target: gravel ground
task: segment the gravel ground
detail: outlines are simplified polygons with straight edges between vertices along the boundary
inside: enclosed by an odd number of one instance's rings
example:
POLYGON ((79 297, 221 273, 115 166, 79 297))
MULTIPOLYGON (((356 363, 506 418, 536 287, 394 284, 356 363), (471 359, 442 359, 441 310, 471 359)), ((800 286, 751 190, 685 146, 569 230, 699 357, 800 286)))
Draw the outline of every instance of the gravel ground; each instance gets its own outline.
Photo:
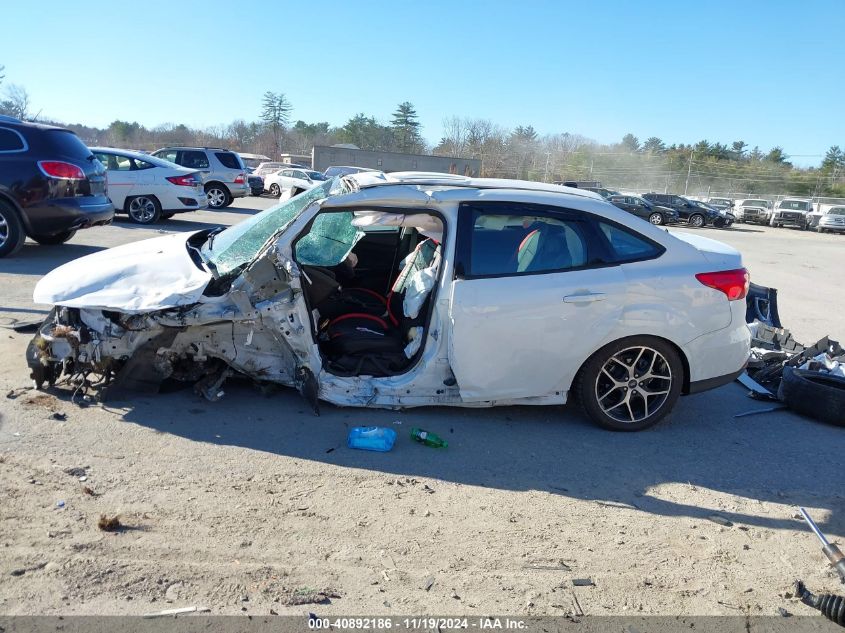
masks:
MULTIPOLYGON (((322 417, 314 417, 296 394, 287 390, 265 398, 246 384, 227 386, 226 398, 211 405, 187 390, 86 407, 71 403, 67 392, 39 393, 23 390, 29 384, 23 354, 29 336, 0 328, 0 590, 0 614, 120 614, 201 605, 218 614, 452 614, 726 614, 813 613, 791 598, 791 582, 799 576, 819 591, 838 588, 812 535, 794 516, 798 505, 807 505, 831 538, 845 536, 845 432, 783 412, 735 419, 734 414, 759 407, 737 384, 682 399, 669 420, 638 434, 614 434, 597 429, 572 408, 418 409, 399 413, 322 407, 322 417), (344 447, 348 427, 373 424, 393 426, 401 435, 391 454, 356 452, 344 447), (411 443, 407 431, 416 424, 447 437, 449 449, 431 449, 411 443), (101 516, 118 517, 123 527, 115 533, 97 529, 101 516), (591 579, 589 586, 574 586, 575 579, 591 579)), ((843 269, 844 237, 741 225, 726 231, 703 231, 741 249, 755 281, 779 288, 782 319, 800 341, 811 342, 826 334, 845 338, 841 318, 845 305, 837 273, 843 269)), ((45 307, 31 304, 31 292, 40 275, 59 264, 98 249, 158 234, 123 222, 81 232, 63 248, 28 245, 14 259, 0 260, 0 326, 40 316, 45 307)), ((273 202, 249 197, 225 212, 202 212, 160 224, 162 230, 187 230, 237 221, 273 202)))

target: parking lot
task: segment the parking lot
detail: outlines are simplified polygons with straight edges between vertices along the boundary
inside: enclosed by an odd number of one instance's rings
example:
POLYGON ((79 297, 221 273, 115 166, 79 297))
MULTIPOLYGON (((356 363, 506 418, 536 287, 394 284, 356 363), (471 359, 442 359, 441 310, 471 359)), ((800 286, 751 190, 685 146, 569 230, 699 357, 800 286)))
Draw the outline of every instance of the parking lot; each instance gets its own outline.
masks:
MULTIPOLYGON (((783 411, 742 418, 733 415, 767 405, 750 400, 738 384, 682 399, 670 417, 647 432, 617 435, 595 427, 571 407, 471 409, 357 410, 324 406, 316 418, 295 392, 286 389, 266 398, 246 384, 229 384, 221 402, 209 403, 187 390, 83 407, 71 403, 67 392, 30 392, 23 352, 31 335, 1 329, 0 389, 11 397, 0 398, 0 548, 0 607, 4 613, 143 613, 166 608, 201 605, 216 613, 331 613, 698 614, 777 614, 779 606, 797 614, 813 612, 787 596, 797 576, 813 587, 836 588, 815 539, 794 515, 798 505, 807 506, 830 537, 845 537, 844 433, 783 411), (390 425, 401 434, 392 453, 367 453, 345 448, 349 426, 390 425), (413 425, 431 430, 449 440, 449 449, 437 450, 412 443, 407 434, 413 425), (96 529, 100 515, 119 516, 126 529, 112 534, 96 529), (590 578, 588 586, 573 586, 572 580, 590 578)), ((844 338, 845 295, 839 282, 845 259, 845 236, 740 224, 725 230, 697 230, 740 249, 754 282, 778 288, 781 320, 801 342, 811 343, 825 335, 844 338)), ((32 305, 32 291, 40 276, 60 264, 97 250, 161 234, 235 223, 274 203, 274 199, 249 197, 224 210, 187 214, 148 228, 119 219, 114 225, 80 231, 67 245, 44 247, 28 242, 15 257, 0 260, 0 326, 43 316, 47 307, 32 305)))

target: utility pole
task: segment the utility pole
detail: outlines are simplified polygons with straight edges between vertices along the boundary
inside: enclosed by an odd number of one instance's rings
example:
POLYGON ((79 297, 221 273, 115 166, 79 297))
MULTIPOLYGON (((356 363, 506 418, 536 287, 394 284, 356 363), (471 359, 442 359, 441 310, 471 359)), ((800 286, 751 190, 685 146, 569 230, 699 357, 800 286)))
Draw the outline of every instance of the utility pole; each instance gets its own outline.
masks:
POLYGON ((688 167, 688 172, 685 183, 684 196, 688 195, 687 194, 689 182, 691 171, 691 166, 694 153, 695 152, 691 150, 691 152, 688 167))
POLYGON ((590 169, 589 174, 588 180, 592 180, 593 169, 594 165, 594 159, 591 159, 590 169))
POLYGON ((550 157, 551 152, 546 152, 547 160, 546 159, 544 178, 544 182, 548 182, 549 167, 549 163, 550 157))

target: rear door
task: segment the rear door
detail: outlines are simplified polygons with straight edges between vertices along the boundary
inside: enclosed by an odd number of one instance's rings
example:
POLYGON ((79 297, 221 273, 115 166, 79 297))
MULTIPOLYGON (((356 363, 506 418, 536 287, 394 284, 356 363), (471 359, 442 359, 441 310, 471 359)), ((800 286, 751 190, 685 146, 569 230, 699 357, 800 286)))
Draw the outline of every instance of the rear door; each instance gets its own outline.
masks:
POLYGON ((586 214, 553 207, 498 202, 494 203, 464 203, 459 212, 459 232, 456 248, 456 278, 452 284, 450 315, 451 327, 449 358, 463 400, 468 402, 562 394, 559 390, 567 388, 583 360, 602 344, 621 316, 626 296, 625 278, 620 266, 610 265, 596 226, 586 214))
POLYGON ((115 208, 120 210, 124 209, 126 199, 132 195, 136 185, 135 175, 132 170, 132 162, 130 158, 111 153, 96 152, 95 156, 107 168, 108 194, 115 208))

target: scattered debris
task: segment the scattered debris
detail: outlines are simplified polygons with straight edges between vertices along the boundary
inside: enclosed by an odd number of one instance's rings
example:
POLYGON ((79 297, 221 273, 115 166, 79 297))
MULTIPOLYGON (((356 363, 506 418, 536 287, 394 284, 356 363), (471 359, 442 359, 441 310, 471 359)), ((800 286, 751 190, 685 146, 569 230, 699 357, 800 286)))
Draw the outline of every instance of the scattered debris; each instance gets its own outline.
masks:
POLYGON ((62 412, 55 412, 51 414, 51 419, 59 421, 66 421, 67 419, 67 414, 62 412))
POLYGON ((430 590, 435 583, 435 579, 434 577, 430 577, 425 580, 424 587, 425 591, 430 591, 430 590))
POLYGON ((152 618, 172 616, 190 613, 201 613, 210 612, 210 609, 206 607, 194 606, 188 607, 169 609, 153 613, 145 614, 142 617, 147 619, 152 618))
POLYGON ((721 515, 714 514, 706 517, 711 521, 723 526, 727 527, 731 527, 734 525, 732 521, 721 515))
POLYGON ((444 448, 448 447, 448 443, 437 435, 429 431, 415 427, 410 430, 411 439, 426 446, 437 448, 444 448))
POLYGON ((180 581, 177 581, 172 583, 166 588, 165 593, 165 597, 167 601, 173 602, 179 599, 180 592, 184 587, 184 583, 180 581))
POLYGON ((523 566, 523 569, 532 570, 564 571, 571 571, 571 567, 562 561, 556 564, 544 563, 530 563, 523 566))
POLYGON ((791 613, 782 607, 778 607, 778 612, 781 617, 791 617, 792 615, 791 613))
POLYGON ((97 493, 94 490, 87 486, 83 486, 82 488, 82 492, 87 495, 93 497, 101 496, 97 493))
POLYGON ((19 568, 11 571, 9 575, 16 577, 24 575, 26 573, 43 569, 47 566, 48 562, 44 562, 33 566, 24 568, 19 568))
POLYGON ((788 408, 782 404, 774 406, 760 409, 751 410, 734 415, 734 418, 738 418, 751 416, 759 414, 772 412, 788 408))
POLYGON ((119 519, 118 514, 110 518, 103 514, 99 517, 98 527, 101 531, 112 532, 119 531, 123 527, 119 519))
POLYGON ((79 477, 86 476, 87 472, 86 468, 78 467, 72 467, 70 468, 64 469, 64 473, 75 477, 79 477))
POLYGON ((56 502, 56 507, 60 509, 65 507, 66 504, 64 500, 60 500, 56 502))
POLYGON ((340 598, 341 596, 337 591, 330 589, 326 589, 319 591, 306 587, 294 590, 286 596, 282 598, 281 602, 288 606, 292 606, 308 604, 326 604, 330 603, 332 598, 340 598))
POLYGON ((21 395, 31 390, 31 387, 21 387, 23 388, 18 388, 10 390, 6 393, 6 399, 15 399, 21 395))
POLYGON ((595 584, 591 578, 577 578, 572 580, 572 584, 575 586, 595 586, 595 584))
POLYGON ((350 429, 347 439, 347 446, 353 449, 366 450, 380 452, 387 452, 392 449, 396 438, 396 432, 392 429, 384 427, 374 427, 354 427, 350 429))

